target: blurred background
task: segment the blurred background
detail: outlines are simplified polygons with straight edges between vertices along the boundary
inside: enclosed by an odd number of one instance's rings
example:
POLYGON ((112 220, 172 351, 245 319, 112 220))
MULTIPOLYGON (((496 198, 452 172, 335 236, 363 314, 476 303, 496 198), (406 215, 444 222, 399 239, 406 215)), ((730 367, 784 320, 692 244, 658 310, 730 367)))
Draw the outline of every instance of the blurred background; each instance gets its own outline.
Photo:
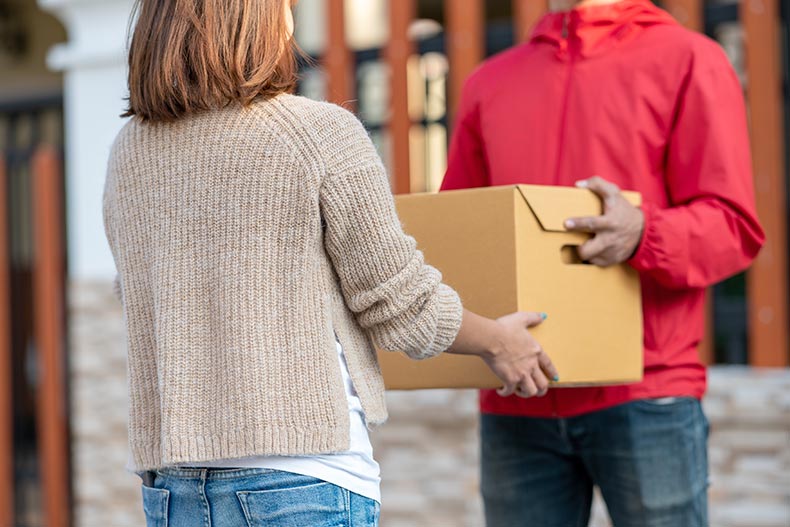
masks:
MULTIPOLYGON (((138 477, 126 473, 126 403, 125 354, 120 306, 112 294, 113 262, 105 241, 101 216, 101 196, 109 147, 120 126, 125 93, 125 56, 131 0, 0 0, 0 527, 118 527, 143 525, 138 477)), ((660 3, 682 23, 721 42, 741 78, 749 108, 758 208, 769 241, 752 270, 710 290, 708 337, 699 352, 712 369, 705 406, 711 422, 711 524, 715 527, 790 527, 790 348, 788 342, 788 120, 789 2, 777 0, 667 0, 660 3)), ((436 191, 443 175, 454 107, 464 78, 484 58, 521 42, 552 2, 541 0, 300 0, 296 8, 297 40, 315 63, 304 62, 299 92, 311 98, 330 100, 358 112, 390 170, 394 192, 436 191)), ((391 421, 374 433, 374 446, 383 468, 383 526, 482 526, 481 502, 478 497, 476 393, 463 390, 389 394, 391 421)), ((592 526, 608 526, 605 509, 598 500, 592 526)))

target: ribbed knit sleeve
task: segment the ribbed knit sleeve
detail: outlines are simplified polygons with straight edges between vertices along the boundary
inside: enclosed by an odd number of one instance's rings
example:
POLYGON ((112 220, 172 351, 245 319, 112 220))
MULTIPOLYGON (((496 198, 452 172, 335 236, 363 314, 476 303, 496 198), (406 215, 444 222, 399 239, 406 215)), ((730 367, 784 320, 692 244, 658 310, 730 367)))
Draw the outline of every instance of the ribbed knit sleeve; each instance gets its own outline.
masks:
POLYGON ((369 332, 377 346, 387 351, 401 351, 416 359, 430 358, 446 350, 454 341, 459 331, 462 317, 461 301, 455 291, 441 282, 441 273, 424 262, 423 254, 417 249, 415 240, 404 233, 396 213, 387 175, 380 159, 362 124, 350 113, 340 108, 327 106, 330 119, 318 132, 318 146, 325 156, 327 173, 320 192, 321 210, 326 223, 325 246, 336 270, 347 305, 355 314, 359 324, 369 332))
POLYGON ((122 288, 120 275, 116 274, 113 281, 113 292, 115 296, 118 300, 122 300, 122 288))

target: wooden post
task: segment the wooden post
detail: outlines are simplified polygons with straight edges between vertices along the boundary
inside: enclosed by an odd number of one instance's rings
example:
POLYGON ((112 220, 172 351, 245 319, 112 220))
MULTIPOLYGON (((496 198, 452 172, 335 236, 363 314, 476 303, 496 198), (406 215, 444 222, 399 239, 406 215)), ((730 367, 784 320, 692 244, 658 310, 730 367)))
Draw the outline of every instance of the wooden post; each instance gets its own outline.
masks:
POLYGON ((328 40, 323 61, 327 76, 327 99, 348 109, 353 111, 355 94, 353 74, 354 66, 353 56, 346 43, 344 0, 327 0, 328 40))
POLYGON ((10 267, 8 211, 8 183, 6 161, 0 156, 0 517, 10 525, 15 525, 15 515, 14 498, 15 494, 14 453, 13 433, 14 429, 13 414, 13 394, 11 316, 10 267))
POLYGON ((751 366, 770 367, 787 367, 790 361, 788 342, 788 280, 785 170, 784 165, 782 79, 779 22, 779 3, 775 0, 741 0, 740 15, 745 31, 745 43, 747 70, 747 100, 749 108, 752 152, 758 214, 766 233, 766 244, 748 275, 749 325, 749 357, 751 366))
POLYGON ((513 0, 513 5, 516 42, 524 42, 528 40, 530 32, 536 23, 549 9, 548 0, 513 0))
POLYGON ((444 4, 446 16, 446 45, 449 62, 449 75, 450 79, 448 113, 451 119, 460 100, 462 89, 466 78, 483 59, 485 54, 484 28, 485 24, 484 15, 484 0, 445 0, 444 4))
POLYGON ((416 15, 416 0, 390 0, 389 4, 390 38, 385 53, 390 72, 390 117, 389 128, 392 147, 391 165, 390 169, 393 176, 393 191, 397 194, 409 193, 411 189, 409 140, 409 134, 412 125, 408 109, 408 73, 407 66, 409 57, 413 52, 413 46, 408 35, 409 26, 416 15))
POLYGON ((679 22, 687 28, 697 31, 704 31, 704 8, 702 0, 665 0, 663 4, 667 11, 679 22))
POLYGON ((34 294, 34 331, 39 369, 39 381, 37 401, 37 421, 44 515, 44 524, 50 527, 68 527, 70 523, 70 499, 68 401, 67 397, 64 314, 64 267, 63 196, 60 158, 53 147, 39 147, 32 160, 33 206, 35 262, 33 282, 34 294))

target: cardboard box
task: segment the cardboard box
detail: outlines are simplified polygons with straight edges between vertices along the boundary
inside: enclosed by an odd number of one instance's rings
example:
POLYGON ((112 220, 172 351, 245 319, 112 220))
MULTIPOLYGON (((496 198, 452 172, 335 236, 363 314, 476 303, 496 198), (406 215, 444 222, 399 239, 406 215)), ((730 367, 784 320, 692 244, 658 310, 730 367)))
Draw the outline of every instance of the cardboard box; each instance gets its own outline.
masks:
MULTIPOLYGON (((576 188, 520 185, 400 196, 396 198, 397 209, 406 232, 415 237, 428 262, 443 273, 444 281, 458 291, 466 309, 494 319, 516 311, 546 311, 549 319, 531 331, 555 363, 561 378, 557 386, 611 385, 640 381, 643 373, 643 333, 640 285, 637 273, 626 264, 604 269, 579 261, 576 250, 590 235, 566 232, 564 219, 602 214, 602 201, 590 191, 576 188)), ((422 361, 412 361, 402 353, 378 352, 387 389, 460 388, 497 388, 501 383, 480 358, 447 354, 422 361)), ((638 193, 625 193, 626 198, 637 206, 642 201, 638 193)))

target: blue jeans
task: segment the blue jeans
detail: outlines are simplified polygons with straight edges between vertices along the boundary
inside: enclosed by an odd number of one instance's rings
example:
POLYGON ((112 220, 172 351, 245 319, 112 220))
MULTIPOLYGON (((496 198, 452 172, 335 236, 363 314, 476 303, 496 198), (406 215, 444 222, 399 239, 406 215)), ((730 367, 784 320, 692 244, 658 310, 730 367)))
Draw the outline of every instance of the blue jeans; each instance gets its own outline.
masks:
POLYGON ((698 399, 678 398, 673 400, 641 400, 568 419, 549 419, 491 415, 482 415, 482 488, 487 527, 588 527, 594 485, 599 486, 615 527, 707 527, 707 446, 708 424, 698 399))
POLYGON ((374 527, 378 525, 379 505, 376 501, 360 496, 340 487, 311 477, 267 469, 208 469, 192 468, 184 469, 168 468, 154 472, 142 473, 144 480, 149 479, 142 489, 147 527, 374 527))

